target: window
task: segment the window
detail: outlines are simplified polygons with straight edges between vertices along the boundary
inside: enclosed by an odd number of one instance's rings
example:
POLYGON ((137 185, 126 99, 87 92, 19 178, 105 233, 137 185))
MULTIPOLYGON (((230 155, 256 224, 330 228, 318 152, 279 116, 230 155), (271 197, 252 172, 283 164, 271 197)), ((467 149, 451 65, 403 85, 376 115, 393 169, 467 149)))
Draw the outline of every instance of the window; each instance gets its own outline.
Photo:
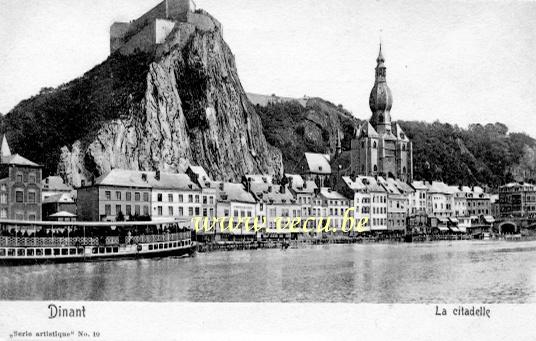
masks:
POLYGON ((135 201, 140 201, 140 192, 135 192, 135 201))
POLYGON ((34 173, 30 173, 28 177, 28 182, 31 183, 36 183, 36 175, 34 173))
POLYGON ((184 208, 183 207, 179 207, 179 216, 184 216, 184 208))
POLYGON ((23 177, 22 173, 17 173, 16 178, 16 182, 22 183, 23 181, 23 177))
POLYGON ((173 202, 174 201, 173 196, 173 194, 168 194, 168 202, 173 202))
POLYGON ((213 204, 214 202, 214 198, 215 197, 211 196, 209 198, 209 204, 213 204))
POLYGON ((162 206, 158 206, 157 209, 157 214, 158 216, 162 216, 163 214, 163 210, 162 206))
POLYGON ((207 215, 207 209, 205 208, 203 208, 203 216, 206 217, 207 215))
POLYGON ((173 206, 169 206, 168 209, 168 214, 169 216, 173 216, 174 214, 173 206))
POLYGON ((106 216, 110 216, 111 214, 111 205, 107 204, 106 206, 105 204, 105 214, 106 216))
POLYGON ((2 208, 0 211, 0 218, 7 218, 7 208, 2 208))
POLYGON ((140 215, 140 207, 139 205, 135 205, 135 215, 140 215))
POLYGON ((6 193, 2 193, 1 195, 0 193, 0 203, 5 204, 7 204, 7 195, 6 193))
POLYGON ((200 215, 200 208, 199 207, 195 207, 195 215, 198 216, 200 215))
POLYGON ((107 200, 111 200, 111 192, 109 191, 105 191, 105 199, 107 200))
POLYGON ((207 196, 203 196, 203 204, 207 204, 207 196))
POLYGON ((126 201, 131 201, 132 199, 131 192, 126 192, 126 201))
POLYGON ((18 203, 22 203, 23 201, 23 191, 21 190, 17 190, 16 193, 16 202, 18 203))
POLYGON ((374 140, 373 145, 373 149, 376 149, 377 148, 377 144, 374 140))
POLYGON ((126 215, 130 215, 132 214, 131 205, 126 205, 125 215, 126 213, 126 215))
POLYGON ((157 196, 157 200, 158 202, 162 202, 162 193, 158 193, 157 196))
POLYGON ((122 210, 121 209, 121 205, 116 205, 116 215, 118 215, 122 210))
POLYGON ((7 186, 4 184, 3 183, 0 187, 1 192, 2 191, 6 191, 7 190, 7 186))
POLYGON ((121 200, 121 192, 120 191, 116 191, 115 195, 116 193, 116 200, 121 200))
POLYGON ((32 221, 36 221, 36 214, 29 214, 28 219, 28 220, 32 221))
POLYGON ((188 202, 191 203, 193 202, 193 195, 189 194, 191 195, 188 195, 188 202))
POLYGON ((148 206, 144 206, 143 209, 143 214, 146 216, 150 215, 149 214, 149 210, 148 206))
POLYGON ((18 211, 15 215, 15 219, 18 220, 24 220, 24 217, 23 213, 19 212, 18 211))
POLYGON ((377 172, 378 170, 377 165, 374 165, 373 170, 374 168, 374 172, 377 172))
POLYGON ((193 209, 194 208, 190 207, 188 209, 188 214, 189 216, 193 216, 193 209))
POLYGON ((29 192, 28 195, 28 202, 31 203, 35 203, 36 201, 36 193, 34 192, 29 192))
POLYGON ((144 192, 143 195, 143 201, 147 201, 145 202, 149 201, 149 196, 147 192, 144 192))
POLYGON ((183 194, 179 194, 178 199, 179 203, 182 203, 183 201, 183 194))

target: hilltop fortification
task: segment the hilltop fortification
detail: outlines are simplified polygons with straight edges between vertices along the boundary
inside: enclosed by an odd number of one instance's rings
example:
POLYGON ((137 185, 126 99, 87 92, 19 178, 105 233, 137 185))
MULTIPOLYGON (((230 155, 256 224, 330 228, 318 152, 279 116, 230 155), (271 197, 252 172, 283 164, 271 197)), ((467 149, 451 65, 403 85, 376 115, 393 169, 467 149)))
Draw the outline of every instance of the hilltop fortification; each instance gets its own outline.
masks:
POLYGON ((110 28, 110 53, 112 54, 117 51, 124 55, 129 55, 138 51, 145 52, 150 52, 165 42, 175 28, 179 26, 194 28, 204 31, 212 31, 216 29, 221 31, 221 24, 206 12, 202 10, 196 10, 194 5, 188 0, 164 0, 152 9, 137 19, 128 23, 124 22, 115 22, 110 28))

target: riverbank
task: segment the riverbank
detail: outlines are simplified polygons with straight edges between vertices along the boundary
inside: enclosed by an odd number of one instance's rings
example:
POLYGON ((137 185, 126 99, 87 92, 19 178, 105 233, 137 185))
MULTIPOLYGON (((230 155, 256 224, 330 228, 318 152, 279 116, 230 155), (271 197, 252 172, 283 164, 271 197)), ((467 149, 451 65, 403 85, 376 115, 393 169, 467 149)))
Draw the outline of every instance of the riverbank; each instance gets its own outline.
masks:
POLYGON ((411 243, 421 243, 441 241, 461 241, 476 240, 503 241, 531 241, 536 240, 536 235, 527 235, 516 234, 512 235, 492 235, 488 238, 484 239, 477 239, 467 235, 418 235, 409 237, 407 236, 387 236, 365 237, 354 238, 352 237, 344 237, 317 239, 287 240, 289 239, 257 241, 228 241, 206 242, 197 242, 197 251, 202 253, 204 252, 225 251, 244 250, 267 249, 279 249, 296 248, 314 245, 343 244, 373 244, 377 243, 386 244, 411 243))

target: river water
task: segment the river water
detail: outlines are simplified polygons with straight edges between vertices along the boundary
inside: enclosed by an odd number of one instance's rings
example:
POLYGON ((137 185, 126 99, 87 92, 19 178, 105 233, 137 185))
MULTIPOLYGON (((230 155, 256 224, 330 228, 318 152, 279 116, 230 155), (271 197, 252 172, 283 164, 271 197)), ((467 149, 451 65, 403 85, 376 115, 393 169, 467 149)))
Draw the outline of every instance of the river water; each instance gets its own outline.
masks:
POLYGON ((9 267, 0 267, 0 300, 67 300, 130 301, 249 302, 342 302, 395 303, 536 303, 536 242, 454 241, 427 243, 311 246, 289 250, 270 249, 226 252, 200 253, 190 258, 171 258, 9 267))

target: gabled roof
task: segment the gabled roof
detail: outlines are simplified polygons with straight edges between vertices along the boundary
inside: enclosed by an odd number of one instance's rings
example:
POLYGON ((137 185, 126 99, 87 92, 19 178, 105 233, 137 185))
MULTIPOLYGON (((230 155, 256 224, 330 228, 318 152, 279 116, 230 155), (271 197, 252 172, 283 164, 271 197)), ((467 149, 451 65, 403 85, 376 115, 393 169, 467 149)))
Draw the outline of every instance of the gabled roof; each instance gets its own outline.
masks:
POLYGON ((388 194, 393 194, 398 195, 402 194, 401 192, 396 186, 394 182, 387 180, 386 180, 382 177, 378 177, 378 183, 382 185, 385 189, 388 194))
POLYGON ((60 176, 50 176, 42 180, 42 182, 43 190, 54 191, 71 191, 72 187, 65 184, 60 176))
POLYGON ((397 140, 403 141, 405 142, 409 142, 409 140, 407 136, 402 129, 398 123, 397 122, 392 124, 393 133, 397 140))
POLYGON ((247 174, 245 175, 246 179, 251 179, 252 182, 268 183, 272 183, 273 179, 274 178, 270 175, 254 174, 247 174))
POLYGON ((285 186, 284 194, 281 191, 281 185, 274 185, 261 182, 251 182, 251 190, 257 197, 265 202, 276 204, 291 204, 295 203, 294 197, 287 186, 285 186))
POLYGON ((329 200, 350 200, 342 194, 338 192, 325 187, 322 187, 320 190, 320 195, 325 198, 329 200))
POLYGON ((217 202, 238 202, 255 204, 256 200, 251 193, 247 191, 241 183, 219 182, 216 186, 218 187, 217 202), (223 190, 219 187, 223 184, 223 190))
POLYGON ((358 137, 379 137, 378 133, 376 131, 370 123, 368 120, 367 122, 363 124, 359 133, 358 132, 358 137))
POLYGON ((2 163, 5 164, 15 165, 31 167, 41 167, 41 166, 23 157, 18 154, 13 154, 15 155, 3 156, 2 157, 2 163))
POLYGON ((307 162, 309 171, 316 174, 331 174, 330 156, 328 154, 310 153, 305 153, 305 157, 307 162))
POLYGON ((428 191, 431 193, 449 194, 453 194, 452 193, 451 189, 449 189, 449 186, 442 182, 434 181, 430 184, 431 183, 426 183, 427 188, 428 186, 428 191))
POLYGON ((156 172, 118 169, 114 169, 96 180, 95 185, 102 185, 126 187, 154 188, 161 189, 190 190, 200 190, 199 186, 193 183, 186 174, 170 173, 160 172, 160 180, 156 180, 156 172))
POLYGON ((4 133, 2 140, 1 148, 0 150, 0 154, 2 158, 4 157, 11 156, 11 152, 5 135, 4 133))
POLYGON ((369 192, 386 192, 385 188, 379 184, 375 177, 367 176, 357 176, 354 181, 349 177, 342 177, 343 180, 350 189, 356 192, 360 192, 364 191, 369 192))
POLYGON ((425 181, 413 181, 411 184, 412 187, 416 190, 428 190, 428 188, 425 184, 425 181))
POLYGON ((304 181, 302 177, 300 175, 292 174, 285 174, 286 178, 292 179, 292 185, 291 190, 295 192, 296 193, 314 193, 314 190, 318 188, 314 181, 310 180, 308 180, 304 181))
POLYGON ((393 184, 401 193, 406 194, 415 192, 415 190, 408 184, 404 182, 397 179, 396 180, 392 178, 388 178, 387 181, 393 184))
POLYGON ((72 203, 74 204, 75 202, 69 193, 61 193, 57 194, 51 195, 43 199, 43 204, 48 203, 72 203))

